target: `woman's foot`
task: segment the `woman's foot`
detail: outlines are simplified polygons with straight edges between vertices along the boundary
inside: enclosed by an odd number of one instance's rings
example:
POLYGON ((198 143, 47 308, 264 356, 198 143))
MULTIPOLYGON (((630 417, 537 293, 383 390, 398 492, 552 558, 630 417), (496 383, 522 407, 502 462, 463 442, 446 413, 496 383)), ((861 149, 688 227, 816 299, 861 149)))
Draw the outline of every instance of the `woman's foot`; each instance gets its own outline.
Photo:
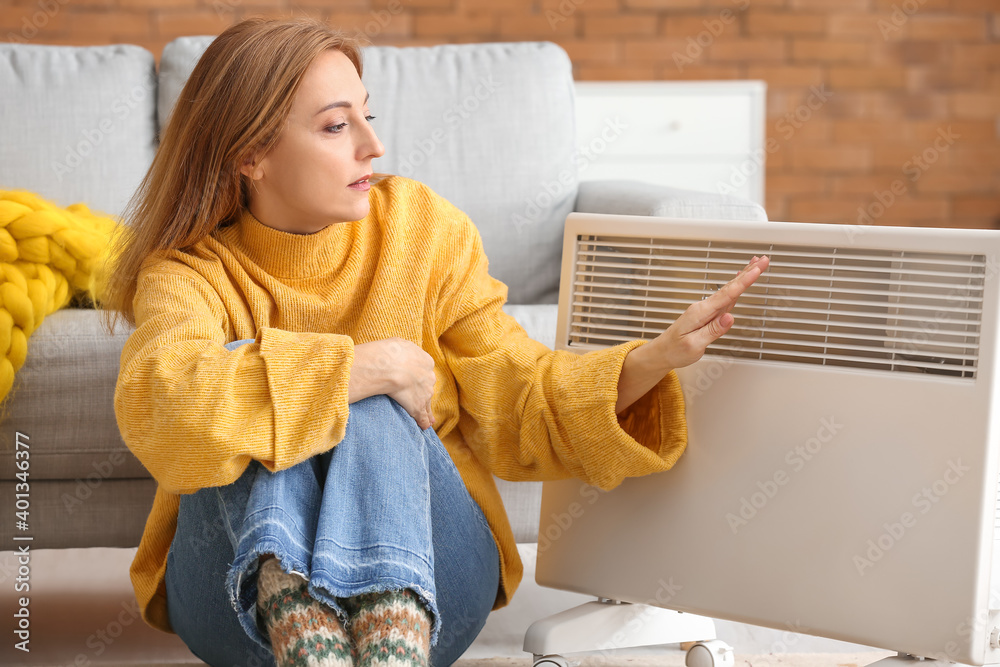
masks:
POLYGON ((312 597, 307 590, 308 582, 299 575, 286 573, 281 568, 279 560, 268 554, 261 557, 258 578, 258 615, 270 638, 278 667, 354 667, 354 654, 349 635, 333 610, 312 597))
POLYGON ((355 647, 358 667, 425 667, 429 664, 431 617, 415 593, 409 589, 369 593, 341 600, 349 615, 349 631, 355 647))

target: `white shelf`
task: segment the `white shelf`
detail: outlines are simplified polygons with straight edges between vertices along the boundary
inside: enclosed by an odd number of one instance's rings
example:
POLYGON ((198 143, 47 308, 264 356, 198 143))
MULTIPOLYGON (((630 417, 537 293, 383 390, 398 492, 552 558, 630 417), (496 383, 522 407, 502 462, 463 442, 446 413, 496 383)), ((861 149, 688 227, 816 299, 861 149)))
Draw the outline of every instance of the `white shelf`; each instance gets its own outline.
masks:
POLYGON ((764 162, 766 85, 762 80, 741 81, 649 82, 576 82, 576 134, 580 157, 577 161, 581 180, 623 178, 717 193, 731 193, 764 205, 764 162))

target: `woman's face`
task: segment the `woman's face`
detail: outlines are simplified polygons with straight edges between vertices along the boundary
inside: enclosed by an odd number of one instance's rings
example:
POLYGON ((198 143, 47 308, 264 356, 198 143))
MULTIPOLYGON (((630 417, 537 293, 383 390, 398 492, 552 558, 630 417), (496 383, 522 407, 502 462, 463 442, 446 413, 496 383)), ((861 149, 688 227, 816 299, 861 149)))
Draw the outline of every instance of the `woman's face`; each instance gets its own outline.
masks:
POLYGON ((244 165, 243 172, 255 180, 251 189, 250 209, 256 218, 268 226, 296 233, 314 233, 333 223, 360 220, 369 213, 368 183, 365 179, 372 173, 372 160, 384 154, 384 149, 368 120, 367 93, 352 62, 340 51, 328 50, 317 56, 307 70, 295 95, 287 121, 274 148, 254 165, 244 165))

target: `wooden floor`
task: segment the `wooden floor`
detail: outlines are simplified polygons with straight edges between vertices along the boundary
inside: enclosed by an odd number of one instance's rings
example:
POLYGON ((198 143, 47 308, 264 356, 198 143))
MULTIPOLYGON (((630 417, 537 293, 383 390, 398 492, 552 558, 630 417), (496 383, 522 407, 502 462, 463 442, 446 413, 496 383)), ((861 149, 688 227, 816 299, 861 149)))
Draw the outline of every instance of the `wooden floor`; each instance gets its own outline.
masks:
MULTIPOLYGON (((735 667, 865 667, 880 659, 895 654, 890 652, 873 652, 869 653, 799 653, 786 653, 759 655, 736 655, 735 667)), ((662 656, 614 656, 610 654, 598 656, 568 656, 572 665, 575 661, 581 667, 684 667, 685 653, 679 650, 666 650, 662 656)), ((524 658, 502 658, 471 660, 458 660, 453 667, 531 667, 531 660, 526 654, 524 658)), ((173 662, 160 664, 115 663, 116 667, 178 667, 179 663, 173 662)), ((193 662, 188 665, 200 665, 205 663, 193 662)), ((45 667, 58 667, 54 665, 45 667)))
MULTIPOLYGON (((203 665, 176 636, 150 628, 139 617, 128 574, 132 554, 129 550, 107 549, 36 551, 31 562, 30 621, 31 638, 29 654, 14 650, 13 615, 18 605, 12 577, 18 571, 11 552, 0 552, 0 620, 0 629, 5 638, 0 643, 0 666, 5 667, 175 667, 183 665, 203 665)), ((766 640, 768 629, 750 628, 762 633, 761 637, 739 637, 729 642, 736 648, 735 667, 864 667, 894 653, 847 645, 828 649, 839 653, 824 653, 810 637, 802 636, 794 645, 801 653, 776 653, 776 645, 766 640)), ((565 656, 580 667, 685 667, 685 653, 676 644, 604 653, 578 653, 565 656)), ((505 643, 494 651, 485 643, 455 664, 459 667, 531 667, 531 655, 511 650, 505 643), (492 655, 505 656, 483 659, 492 655)), ((513 607, 495 612, 497 637, 506 632, 501 615, 513 607)), ((539 610, 526 607, 519 612, 533 614, 539 610)), ((510 646, 516 649, 520 641, 511 641, 510 646)))
MULTIPOLYGON (((758 655, 736 655, 735 667, 864 667, 878 660, 896 654, 891 652, 875 652, 871 653, 831 654, 818 653, 800 654, 789 653, 758 655)), ((604 656, 576 658, 580 667, 684 667, 685 653, 679 650, 665 652, 664 656, 604 656)), ((501 658, 490 660, 459 660, 454 667, 530 667, 530 661, 527 657, 523 659, 501 658)), ((575 659, 570 655, 571 663, 575 659)))

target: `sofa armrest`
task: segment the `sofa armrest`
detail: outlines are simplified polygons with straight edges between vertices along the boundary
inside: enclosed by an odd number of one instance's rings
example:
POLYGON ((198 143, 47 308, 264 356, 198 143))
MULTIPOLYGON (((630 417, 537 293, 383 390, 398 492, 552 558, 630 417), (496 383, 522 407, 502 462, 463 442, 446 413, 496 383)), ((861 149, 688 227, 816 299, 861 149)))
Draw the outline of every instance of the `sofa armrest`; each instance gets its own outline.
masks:
POLYGON ((731 195, 682 189, 629 180, 597 180, 580 182, 574 212, 708 219, 767 221, 767 216, 763 207, 752 201, 731 195))

